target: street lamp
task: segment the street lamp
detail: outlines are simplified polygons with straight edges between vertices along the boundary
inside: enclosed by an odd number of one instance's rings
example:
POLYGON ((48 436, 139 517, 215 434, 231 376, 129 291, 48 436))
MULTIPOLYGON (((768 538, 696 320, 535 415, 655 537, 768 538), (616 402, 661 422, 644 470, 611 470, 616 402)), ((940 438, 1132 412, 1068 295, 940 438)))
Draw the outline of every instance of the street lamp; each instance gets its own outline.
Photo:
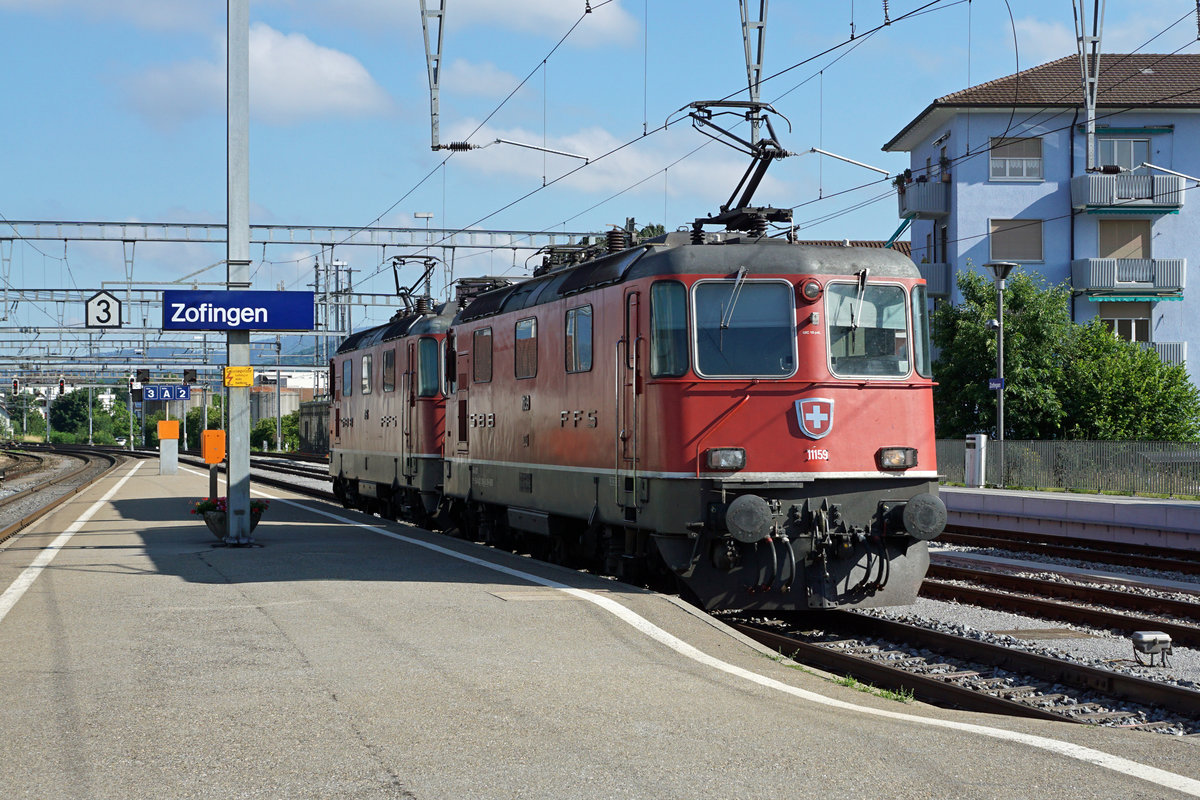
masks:
POLYGON ((1005 478, 1004 440, 1005 436, 1004 421, 1004 349, 1003 326, 1003 294, 1006 278, 1017 265, 1013 262, 992 262, 984 265, 993 273, 996 286, 997 318, 988 322, 988 327, 995 330, 997 334, 997 369, 996 379, 990 383, 997 393, 997 440, 1000 444, 999 469, 999 483, 1003 487, 1005 478))

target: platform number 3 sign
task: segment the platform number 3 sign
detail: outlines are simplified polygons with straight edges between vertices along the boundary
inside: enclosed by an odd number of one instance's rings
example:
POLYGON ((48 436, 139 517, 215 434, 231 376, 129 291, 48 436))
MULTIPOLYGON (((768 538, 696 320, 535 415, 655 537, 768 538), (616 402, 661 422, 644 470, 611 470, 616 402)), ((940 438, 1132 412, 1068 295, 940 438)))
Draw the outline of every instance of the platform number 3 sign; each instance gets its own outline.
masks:
POLYGON ((106 291, 100 291, 86 301, 86 327, 93 328, 114 328, 121 327, 121 303, 114 295, 106 291))

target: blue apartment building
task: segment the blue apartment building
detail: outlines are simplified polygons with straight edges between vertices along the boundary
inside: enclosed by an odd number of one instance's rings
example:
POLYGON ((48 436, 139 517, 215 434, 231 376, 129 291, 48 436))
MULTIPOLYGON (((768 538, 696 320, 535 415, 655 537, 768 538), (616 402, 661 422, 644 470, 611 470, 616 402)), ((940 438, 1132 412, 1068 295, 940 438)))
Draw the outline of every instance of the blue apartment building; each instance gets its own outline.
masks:
POLYGON ((934 302, 958 302, 954 275, 971 268, 991 279, 986 262, 1011 261, 1055 284, 1067 283, 1072 289, 1071 314, 1081 324, 1099 316, 1119 337, 1151 345, 1166 362, 1184 364, 1193 383, 1200 384, 1200 302, 1187 292, 1187 274, 1200 264, 1200 194, 1185 202, 1200 177, 1200 55, 1104 54, 1100 59, 1093 162, 1104 170, 1088 173, 1081 69, 1073 55, 936 99, 882 148, 888 152, 910 152, 911 180, 898 180, 899 216, 911 220, 912 256, 927 279, 934 302))

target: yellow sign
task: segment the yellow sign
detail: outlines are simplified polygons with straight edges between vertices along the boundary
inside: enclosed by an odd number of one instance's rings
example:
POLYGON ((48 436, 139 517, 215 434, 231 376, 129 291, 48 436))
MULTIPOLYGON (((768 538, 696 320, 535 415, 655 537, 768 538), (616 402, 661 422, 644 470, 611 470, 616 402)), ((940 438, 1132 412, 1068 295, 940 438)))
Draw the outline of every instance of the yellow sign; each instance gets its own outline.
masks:
POLYGON ((223 384, 226 387, 249 387, 253 386, 253 367, 249 366, 225 366, 223 384))

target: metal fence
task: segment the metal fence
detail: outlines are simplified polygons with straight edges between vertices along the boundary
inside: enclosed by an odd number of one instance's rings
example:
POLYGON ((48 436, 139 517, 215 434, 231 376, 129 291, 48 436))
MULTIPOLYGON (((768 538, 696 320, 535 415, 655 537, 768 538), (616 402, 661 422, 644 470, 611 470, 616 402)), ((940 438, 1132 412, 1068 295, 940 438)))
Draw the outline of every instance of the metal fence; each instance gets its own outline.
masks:
MULTIPOLYGON (((1035 489, 1059 489, 1092 493, 1107 492, 1172 496, 1200 496, 1200 443, 1097 441, 989 441, 986 450, 985 483, 989 486, 1035 489)), ((966 440, 937 440, 938 469, 946 483, 965 484, 966 440)))

